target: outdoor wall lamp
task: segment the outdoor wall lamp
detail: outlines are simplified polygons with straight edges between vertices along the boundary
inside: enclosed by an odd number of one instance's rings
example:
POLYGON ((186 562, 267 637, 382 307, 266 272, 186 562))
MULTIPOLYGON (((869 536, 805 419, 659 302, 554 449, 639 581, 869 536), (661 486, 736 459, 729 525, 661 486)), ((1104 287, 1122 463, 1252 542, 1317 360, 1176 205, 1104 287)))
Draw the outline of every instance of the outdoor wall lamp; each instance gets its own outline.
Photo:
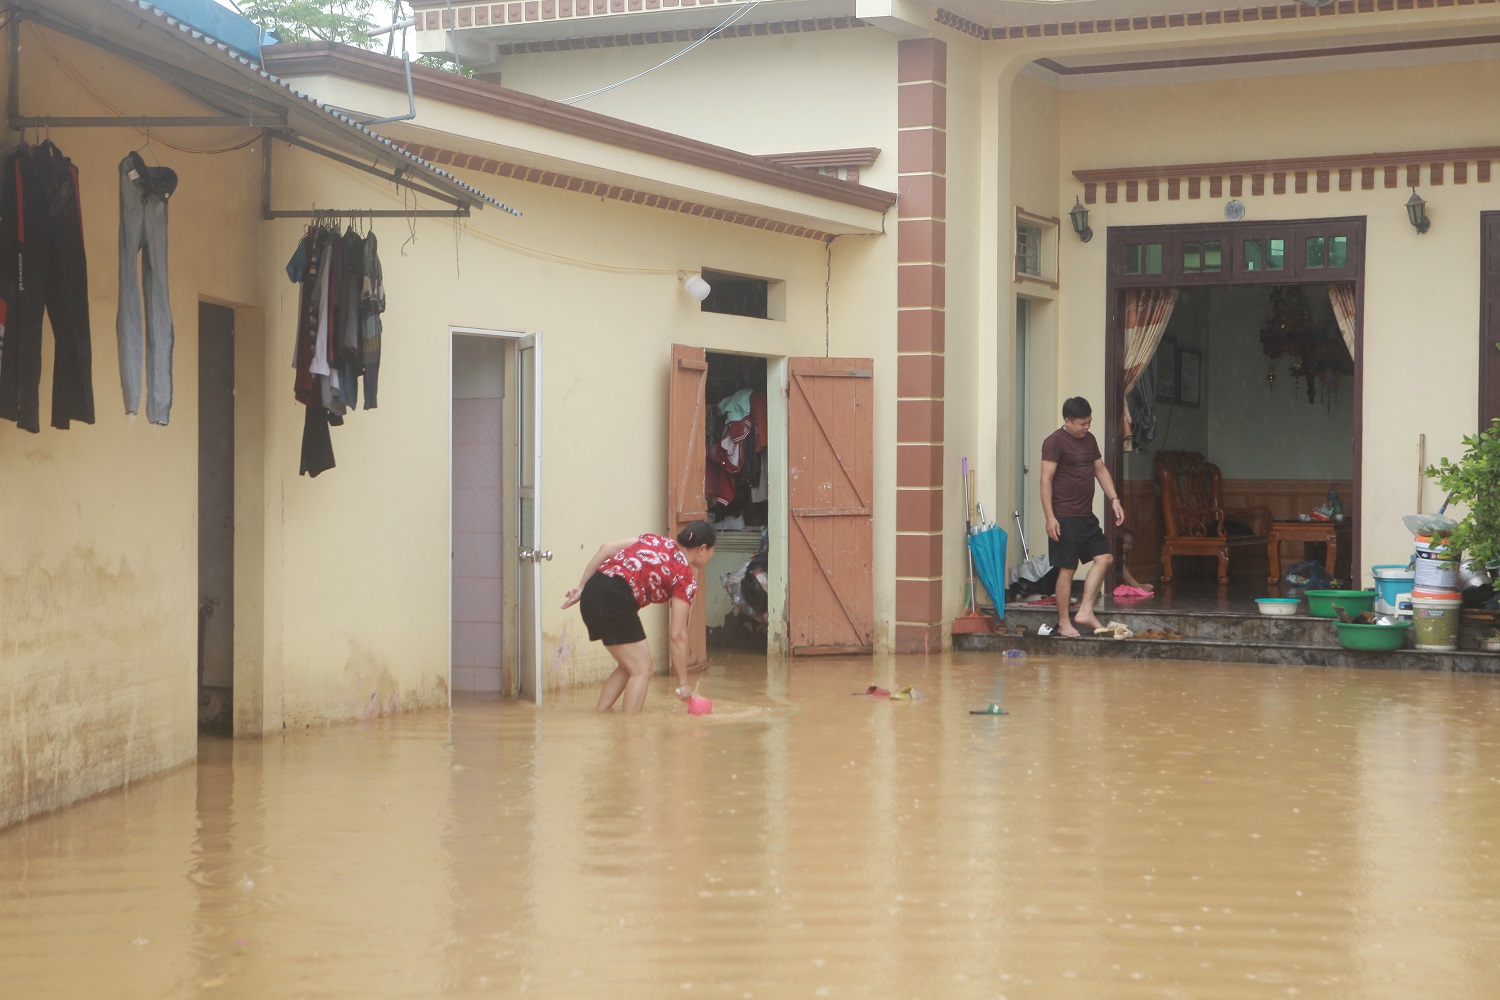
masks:
POLYGON ((683 274, 683 287, 686 293, 696 301, 701 302, 707 298, 711 291, 711 285, 698 274, 689 275, 683 274))
POLYGON ((1411 196, 1405 205, 1409 220, 1412 225, 1416 230, 1418 234, 1424 234, 1430 229, 1430 220, 1426 218, 1425 208, 1426 202, 1417 194, 1413 186, 1411 196))
POLYGON ((1087 243, 1092 239, 1093 231, 1088 224, 1089 210, 1083 206, 1079 198, 1075 195, 1075 205, 1068 213, 1074 230, 1083 243, 1087 243))

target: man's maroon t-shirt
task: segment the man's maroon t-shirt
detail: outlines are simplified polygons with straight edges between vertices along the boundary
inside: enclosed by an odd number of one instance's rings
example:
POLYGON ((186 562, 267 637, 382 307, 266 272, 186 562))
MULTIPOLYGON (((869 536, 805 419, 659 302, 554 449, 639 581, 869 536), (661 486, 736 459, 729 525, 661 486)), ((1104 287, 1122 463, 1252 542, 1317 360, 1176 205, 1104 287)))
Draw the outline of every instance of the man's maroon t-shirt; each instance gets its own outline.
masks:
POLYGON ((1041 454, 1043 460, 1058 463, 1052 486, 1052 505, 1054 517, 1087 516, 1093 514, 1094 477, 1094 463, 1102 457, 1096 440, 1090 432, 1079 438, 1074 438, 1063 428, 1059 428, 1043 442, 1041 454))

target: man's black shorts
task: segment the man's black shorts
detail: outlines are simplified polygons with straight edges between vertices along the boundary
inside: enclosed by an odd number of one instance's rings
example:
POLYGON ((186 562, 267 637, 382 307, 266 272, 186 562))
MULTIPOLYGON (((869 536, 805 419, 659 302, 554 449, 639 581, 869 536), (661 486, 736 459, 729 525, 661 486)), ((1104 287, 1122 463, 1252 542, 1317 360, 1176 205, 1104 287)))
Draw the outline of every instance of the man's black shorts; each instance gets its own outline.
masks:
POLYGON ((1060 525, 1060 537, 1055 542, 1049 539, 1048 554, 1052 567, 1064 570, 1075 570, 1081 562, 1091 562, 1097 557, 1109 552, 1109 544, 1096 515, 1057 518, 1060 525))
POLYGON ((580 599, 579 608, 591 641, 601 641, 606 646, 622 645, 644 640, 646 636, 630 586, 625 580, 596 572, 585 584, 580 599))

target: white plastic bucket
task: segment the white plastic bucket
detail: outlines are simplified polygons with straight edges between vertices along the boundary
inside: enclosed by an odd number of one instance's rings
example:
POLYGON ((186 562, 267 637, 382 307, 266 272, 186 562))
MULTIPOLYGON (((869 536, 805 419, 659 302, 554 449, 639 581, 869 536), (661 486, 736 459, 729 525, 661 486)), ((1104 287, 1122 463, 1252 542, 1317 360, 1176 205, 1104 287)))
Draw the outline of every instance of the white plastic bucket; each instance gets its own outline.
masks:
POLYGON ((1454 591, 1458 588, 1457 571, 1457 561, 1446 546, 1433 546, 1428 542, 1418 539, 1415 545, 1415 576, 1413 589, 1432 592, 1443 592, 1454 591))
POLYGON ((1372 568, 1377 596, 1374 609, 1377 613, 1392 614, 1398 610, 1398 599, 1401 594, 1408 594, 1412 590, 1416 572, 1403 565, 1392 565, 1378 565, 1372 568))
POLYGON ((1460 614, 1462 600, 1457 594, 1442 598, 1413 596, 1412 602, 1416 648, 1426 650, 1452 650, 1457 648, 1460 614))

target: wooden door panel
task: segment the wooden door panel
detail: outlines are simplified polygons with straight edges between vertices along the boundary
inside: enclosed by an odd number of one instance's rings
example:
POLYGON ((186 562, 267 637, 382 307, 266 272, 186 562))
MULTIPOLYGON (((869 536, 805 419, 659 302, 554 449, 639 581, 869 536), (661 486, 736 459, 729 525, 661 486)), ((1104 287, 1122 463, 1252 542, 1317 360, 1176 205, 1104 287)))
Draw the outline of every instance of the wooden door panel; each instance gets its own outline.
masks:
MULTIPOLYGON (((673 344, 669 392, 668 455, 668 533, 674 536, 691 521, 708 519, 705 489, 706 452, 706 396, 707 366, 705 349, 673 344)), ((689 624, 689 666, 706 664, 706 612, 703 571, 698 571, 698 592, 692 606, 689 624)))
POLYGON ((872 552, 873 548, 873 404, 872 363, 870 359, 794 358, 789 360, 788 429, 788 496, 791 529, 788 546, 788 591, 790 647, 796 655, 872 652, 873 642, 872 552))

